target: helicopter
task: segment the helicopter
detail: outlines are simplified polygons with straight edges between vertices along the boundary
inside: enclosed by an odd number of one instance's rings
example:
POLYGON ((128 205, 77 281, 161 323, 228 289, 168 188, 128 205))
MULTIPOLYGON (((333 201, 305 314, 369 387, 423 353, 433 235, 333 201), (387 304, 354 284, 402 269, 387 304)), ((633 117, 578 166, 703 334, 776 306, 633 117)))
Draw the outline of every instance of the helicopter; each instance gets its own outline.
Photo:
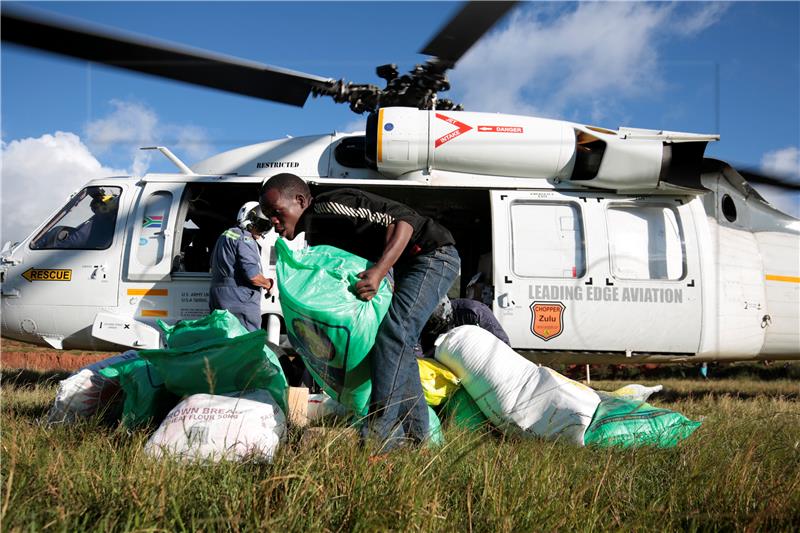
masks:
MULTIPOLYGON (((719 139, 719 135, 630 128, 607 128, 561 120, 463 110, 459 104, 438 95, 450 88, 446 72, 513 7, 513 2, 475 2, 464 5, 421 51, 432 58, 403 75, 394 64, 376 68, 386 87, 306 74, 5 9, 2 14, 3 41, 111 66, 290 105, 303 106, 310 96, 332 99, 368 116, 365 131, 278 139, 236 148, 188 166, 165 146, 152 147, 174 163, 178 172, 94 179, 75 192, 66 204, 21 242, 4 247, 2 258, 2 331, 5 336, 58 348, 157 348, 161 339, 154 322, 199 318, 208 312, 209 259, 216 237, 231 224, 240 205, 255 198, 263 179, 287 171, 301 176, 318 192, 346 185, 394 198, 441 222, 455 235, 463 270, 450 295, 480 299, 491 307, 517 351, 536 362, 625 363, 800 359, 800 222, 770 206, 749 183, 785 184, 760 175, 740 173, 727 163, 704 157, 706 145, 719 139)), ((269 339, 278 342, 282 328, 278 294, 273 294, 261 304, 269 339)), ((265 275, 275 274, 274 232, 263 244, 265 275)))

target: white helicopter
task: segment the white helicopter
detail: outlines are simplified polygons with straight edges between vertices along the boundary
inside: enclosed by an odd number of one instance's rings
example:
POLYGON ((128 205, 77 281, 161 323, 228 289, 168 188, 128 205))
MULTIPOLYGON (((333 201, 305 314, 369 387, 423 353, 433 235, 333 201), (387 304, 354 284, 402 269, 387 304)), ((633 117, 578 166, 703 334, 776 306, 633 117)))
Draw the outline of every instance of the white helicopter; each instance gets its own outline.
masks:
MULTIPOLYGON (((436 94, 449 88, 445 73, 514 3, 468 3, 422 51, 433 59, 401 76, 393 64, 377 68, 387 87, 354 84, 149 42, 4 9, 2 40, 87 60, 301 107, 309 95, 328 96, 360 113, 369 112, 366 131, 275 140, 234 149, 189 166, 165 147, 155 147, 175 164, 179 172, 92 180, 22 242, 4 247, 2 258, 2 335, 58 348, 114 349, 159 347, 158 318, 169 322, 200 317, 208 312, 209 256, 218 235, 231 224, 240 205, 255 198, 262 180, 287 170, 306 179, 315 191, 344 186, 360 187, 403 202, 442 222, 454 234, 462 261, 462 275, 450 295, 476 298, 489 304, 517 350, 538 362, 627 363, 800 358, 800 222, 770 206, 732 166, 703 156, 706 144, 719 136, 628 128, 608 129, 560 120, 465 111, 436 94)), ((279 340, 281 308, 274 293, 262 306, 269 340, 279 340)), ((273 233, 263 247, 266 276, 274 273, 273 233)))

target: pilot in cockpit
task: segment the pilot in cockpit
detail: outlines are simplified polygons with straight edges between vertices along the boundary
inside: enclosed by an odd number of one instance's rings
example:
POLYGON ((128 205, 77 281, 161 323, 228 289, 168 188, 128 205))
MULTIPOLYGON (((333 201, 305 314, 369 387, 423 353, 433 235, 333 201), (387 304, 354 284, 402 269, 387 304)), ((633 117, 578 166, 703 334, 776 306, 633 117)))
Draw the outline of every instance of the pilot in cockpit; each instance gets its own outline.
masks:
POLYGON ((93 215, 75 229, 63 229, 56 238, 53 244, 55 248, 84 249, 104 249, 108 247, 113 239, 115 227, 116 214, 119 206, 119 195, 110 194, 101 187, 89 187, 86 195, 91 196, 90 208, 93 215))

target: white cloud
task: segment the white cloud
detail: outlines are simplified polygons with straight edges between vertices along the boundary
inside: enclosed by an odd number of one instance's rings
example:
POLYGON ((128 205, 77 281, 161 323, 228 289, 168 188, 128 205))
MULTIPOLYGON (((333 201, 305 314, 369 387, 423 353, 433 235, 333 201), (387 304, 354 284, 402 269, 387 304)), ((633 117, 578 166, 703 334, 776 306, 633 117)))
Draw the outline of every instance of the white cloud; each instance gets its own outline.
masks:
MULTIPOLYGON (((800 186, 800 148, 793 146, 783 148, 769 152, 763 155, 761 161, 761 171, 765 174, 782 179, 800 186)), ((782 211, 800 219, 800 192, 792 191, 764 185, 757 185, 757 189, 768 202, 782 211)))
POLYGON ((76 134, 58 131, 54 134, 47 134, 37 138, 28 138, 2 143, 2 239, 15 241, 23 238, 65 202, 68 195, 90 179, 103 176, 128 174, 125 170, 106 167, 99 162, 76 134))
POLYGON ((180 156, 188 161, 198 161, 207 158, 212 152, 212 147, 205 129, 197 126, 190 125, 186 126, 166 126, 167 135, 175 139, 174 147, 170 148, 180 156))
POLYGON ((763 155, 761 161, 761 170, 765 173, 794 181, 796 183, 800 184, 800 148, 793 146, 784 148, 769 152, 763 155))
POLYGON ((588 2, 566 9, 560 4, 528 4, 514 11, 509 26, 486 37, 463 58, 451 75, 454 87, 459 87, 466 108, 556 117, 563 117, 569 110, 580 109, 595 121, 604 119, 602 109, 613 108, 621 99, 650 94, 663 89, 664 83, 660 75, 658 46, 666 36, 692 36, 718 21, 727 8, 727 4, 676 4, 621 2, 588 2))
POLYGON ((89 122, 85 127, 87 143, 95 154, 103 154, 116 145, 123 144, 139 147, 153 142, 157 137, 158 118, 155 112, 143 104, 117 100, 111 100, 112 111, 108 116, 89 122))
POLYGON ((112 111, 105 117, 88 122, 85 127, 86 141, 93 153, 104 156, 118 164, 130 165, 132 174, 141 175, 147 172, 152 160, 152 153, 139 149, 146 146, 165 145, 172 149, 177 155, 189 163, 204 159, 211 154, 212 148, 205 129, 198 126, 166 123, 161 120, 153 109, 141 103, 117 100, 110 100, 112 111))
POLYGON ((21 240, 63 203, 68 195, 90 179, 115 175, 143 175, 148 171, 153 155, 148 151, 141 151, 139 147, 167 144, 182 157, 190 161, 203 159, 211 153, 211 145, 204 129, 196 126, 163 123, 154 110, 140 103, 112 99, 110 114, 85 124, 85 140, 75 133, 59 131, 36 138, 25 138, 2 143, 2 240, 21 240), (106 164, 101 163, 97 156, 102 157, 106 164))

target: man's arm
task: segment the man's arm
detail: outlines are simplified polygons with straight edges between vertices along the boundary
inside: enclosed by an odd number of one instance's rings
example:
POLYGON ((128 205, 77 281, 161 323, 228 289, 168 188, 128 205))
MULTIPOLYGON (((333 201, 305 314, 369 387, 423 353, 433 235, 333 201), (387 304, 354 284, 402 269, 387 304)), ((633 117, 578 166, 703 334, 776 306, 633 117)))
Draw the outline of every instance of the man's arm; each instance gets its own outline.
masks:
POLYGON ((383 279, 401 256, 413 234, 413 228, 408 222, 398 221, 387 226, 387 238, 384 250, 378 262, 370 268, 358 274, 360 280, 355 287, 357 296, 364 301, 369 301, 374 297, 383 279))
POLYGON ((261 287, 269 292, 272 288, 274 284, 273 280, 265 277, 260 273, 250 278, 251 283, 255 286, 261 287))
POLYGON ((263 276, 262 271, 261 258, 258 249, 255 245, 254 241, 242 238, 238 241, 238 247, 237 260, 245 274, 254 286, 263 288, 268 291, 272 288, 273 284, 272 280, 263 276))

